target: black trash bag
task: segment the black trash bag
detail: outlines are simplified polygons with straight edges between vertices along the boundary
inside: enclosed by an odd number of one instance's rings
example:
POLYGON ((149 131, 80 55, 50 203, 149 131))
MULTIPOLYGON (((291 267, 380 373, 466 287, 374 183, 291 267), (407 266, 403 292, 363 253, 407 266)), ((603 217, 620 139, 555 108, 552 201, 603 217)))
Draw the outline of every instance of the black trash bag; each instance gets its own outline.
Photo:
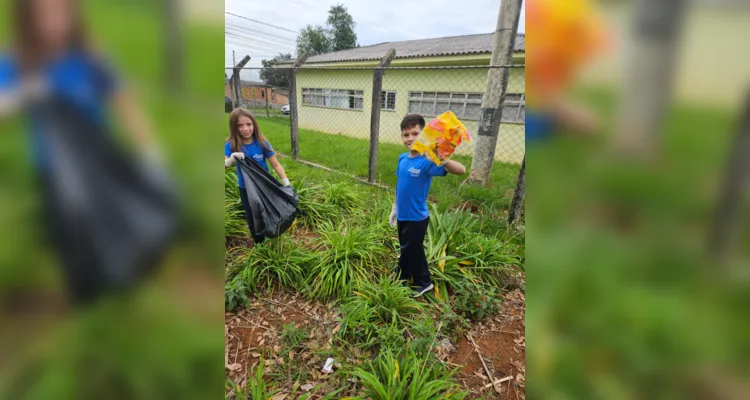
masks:
POLYGON ((79 304, 92 301, 110 292, 126 292, 132 289, 155 269, 168 249, 176 233, 179 221, 176 189, 165 171, 159 165, 130 157, 115 140, 113 134, 103 124, 97 123, 66 103, 53 99, 35 107, 35 116, 43 123, 44 142, 48 148, 48 168, 42 171, 43 201, 45 208, 45 221, 50 230, 52 242, 58 253, 66 282, 74 302, 79 304))
POLYGON ((282 234, 291 227, 298 213, 298 196, 292 187, 285 187, 273 177, 270 173, 248 157, 237 161, 245 183, 245 190, 247 194, 252 215, 253 230, 256 236, 275 238, 282 234))

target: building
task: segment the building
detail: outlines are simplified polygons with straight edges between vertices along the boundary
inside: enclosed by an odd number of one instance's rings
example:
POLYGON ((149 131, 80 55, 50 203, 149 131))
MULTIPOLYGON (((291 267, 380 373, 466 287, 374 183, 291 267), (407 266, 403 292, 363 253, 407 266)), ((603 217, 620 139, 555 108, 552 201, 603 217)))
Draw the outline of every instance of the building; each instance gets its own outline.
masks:
MULTIPOLYGON (((373 72, 370 68, 375 67, 390 48, 396 49, 396 56, 389 67, 429 67, 425 69, 388 69, 384 75, 381 96, 380 141, 400 143, 400 122, 404 115, 411 112, 423 114, 427 120, 448 110, 453 111, 476 136, 488 69, 480 66, 489 66, 495 34, 482 34, 384 43, 310 57, 297 72, 297 87, 299 124, 301 128, 334 134, 340 134, 367 139, 370 135, 370 118, 373 72), (434 67, 470 67, 466 68, 439 69, 434 67)), ((524 101, 525 81, 523 68, 511 68, 504 114, 498 137, 498 145, 495 157, 498 161, 520 163, 524 153, 524 101)), ((524 66, 525 35, 518 34, 515 45, 514 64, 524 66)), ((460 145, 458 154, 473 154, 473 143, 460 145)), ((293 61, 275 64, 278 68, 288 67, 293 61)))
MULTIPOLYGON (((274 106, 278 108, 284 105, 288 104, 288 90, 286 89, 271 87, 266 87, 263 82, 241 80, 241 93, 243 105, 253 108, 258 107, 265 107, 266 96, 268 96, 269 106, 274 106)), ((234 98, 233 89, 229 79, 225 79, 225 97, 234 98)))

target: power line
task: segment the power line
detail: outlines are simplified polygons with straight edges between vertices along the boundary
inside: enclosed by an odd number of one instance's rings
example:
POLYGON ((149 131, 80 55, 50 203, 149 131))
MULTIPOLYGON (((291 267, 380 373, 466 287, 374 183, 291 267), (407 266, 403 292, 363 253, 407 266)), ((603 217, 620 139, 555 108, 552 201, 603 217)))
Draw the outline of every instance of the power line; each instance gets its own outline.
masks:
POLYGON ((224 33, 230 33, 235 36, 245 39, 253 41, 258 41, 259 43, 263 43, 294 48, 297 46, 295 44, 278 42, 268 39, 255 36, 246 36, 245 37, 246 33, 240 31, 235 28, 227 27, 227 29, 232 29, 235 31, 230 31, 228 30, 224 33))
POLYGON ((256 20, 242 16, 229 12, 225 12, 225 14, 231 15, 240 18, 244 19, 261 24, 276 28, 282 30, 297 34, 298 34, 298 32, 285 28, 270 24, 256 20))
POLYGON ((227 28, 228 27, 232 27, 233 28, 260 34, 272 37, 275 39, 284 40, 292 42, 295 42, 295 39, 290 38, 277 35, 249 28, 236 24, 230 23, 226 23, 227 28))
MULTIPOLYGON (((263 42, 253 39, 238 35, 231 32, 226 32, 224 36, 224 40, 228 40, 231 39, 238 42, 242 45, 249 45, 256 46, 259 48, 267 48, 270 50, 275 51, 283 49, 284 47, 270 43, 263 42)), ((293 47, 292 45, 288 47, 293 47)))

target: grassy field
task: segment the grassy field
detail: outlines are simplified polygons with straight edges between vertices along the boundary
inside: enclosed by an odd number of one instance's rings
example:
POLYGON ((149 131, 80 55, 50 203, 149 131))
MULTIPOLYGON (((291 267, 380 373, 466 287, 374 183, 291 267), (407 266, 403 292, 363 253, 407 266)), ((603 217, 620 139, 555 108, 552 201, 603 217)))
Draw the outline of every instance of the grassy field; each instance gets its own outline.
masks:
MULTIPOLYGON (((234 168, 226 171, 225 232, 227 245, 225 290, 228 364, 227 399, 254 399, 286 394, 292 398, 357 398, 402 399, 410 389, 419 398, 497 398, 474 373, 480 363, 465 335, 474 335, 496 376, 523 373, 523 301, 521 292, 511 290, 523 284, 524 244, 522 227, 506 228, 503 216, 466 211, 433 209, 426 247, 436 290, 420 301, 411 298, 409 289, 396 282, 393 274, 398 258, 397 231, 387 223, 393 194, 340 175, 285 159, 284 165, 300 198, 300 214, 290 232, 247 250, 246 246, 247 230, 238 196, 234 168), (335 360, 335 372, 327 375, 319 371, 329 357, 335 360)), ((523 382, 514 382, 511 390, 523 392, 523 382)))
MULTIPOLYGON (((490 184, 487 188, 467 184, 462 185, 465 177, 449 176, 445 178, 434 179, 431 191, 431 197, 441 211, 456 206, 461 202, 470 201, 479 207, 483 207, 500 212, 508 209, 520 166, 516 165, 496 162, 493 167, 490 184)), ((369 152, 369 141, 341 135, 333 135, 300 128, 299 138, 301 159, 321 164, 333 169, 365 178, 368 176, 369 152)), ((258 121, 263 131, 276 150, 284 154, 291 154, 290 127, 288 118, 258 117, 258 121)), ((402 146, 382 142, 378 148, 377 178, 378 182, 395 187, 396 178, 395 173, 398 157, 407 150, 402 146)), ((452 158, 462 163, 469 169, 471 165, 471 157, 456 156, 452 158)))

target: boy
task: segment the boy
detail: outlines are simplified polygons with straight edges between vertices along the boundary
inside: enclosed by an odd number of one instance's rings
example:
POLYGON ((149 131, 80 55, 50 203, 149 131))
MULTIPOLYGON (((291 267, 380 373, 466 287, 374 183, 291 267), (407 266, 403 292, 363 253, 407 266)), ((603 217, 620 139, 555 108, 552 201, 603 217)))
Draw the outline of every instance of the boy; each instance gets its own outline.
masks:
POLYGON ((401 123, 402 139, 404 144, 410 151, 401 155, 398 160, 397 175, 396 197, 389 219, 392 226, 398 225, 398 233, 401 252, 399 260, 399 279, 406 281, 413 279, 415 290, 414 297, 418 297, 433 289, 423 244, 429 221, 429 214, 427 204, 427 197, 434 176, 444 176, 449 173, 459 175, 465 174, 466 168, 460 163, 450 160, 439 166, 410 148, 425 126, 425 121, 422 116, 415 114, 409 114, 404 117, 401 123))

